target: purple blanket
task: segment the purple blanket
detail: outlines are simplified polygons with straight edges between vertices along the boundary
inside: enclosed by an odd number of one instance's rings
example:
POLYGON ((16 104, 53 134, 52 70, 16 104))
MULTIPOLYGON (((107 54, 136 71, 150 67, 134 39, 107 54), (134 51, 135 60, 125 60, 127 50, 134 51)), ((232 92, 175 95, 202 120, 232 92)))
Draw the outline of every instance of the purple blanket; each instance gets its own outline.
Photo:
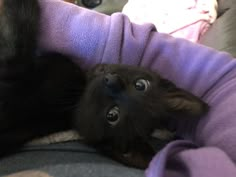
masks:
MULTIPOLYGON (((88 68, 98 63, 119 63, 144 66, 145 67, 158 72, 163 76, 171 80, 181 87, 203 98, 211 106, 211 110, 207 116, 202 118, 196 129, 193 133, 190 140, 176 141, 169 144, 160 152, 154 157, 149 167, 146 171, 146 176, 171 177, 185 176, 198 177, 215 177, 219 176, 230 177, 236 177, 236 168, 235 164, 236 160, 236 62, 231 55, 180 39, 175 39, 167 35, 158 33, 152 25, 145 25, 143 26, 132 24, 127 17, 119 13, 108 16, 74 6, 58 0, 41 0, 41 4, 43 12, 41 32, 39 46, 41 50, 55 50, 73 56, 77 62, 85 68, 88 68)), ((180 130, 188 130, 187 125, 180 130)))

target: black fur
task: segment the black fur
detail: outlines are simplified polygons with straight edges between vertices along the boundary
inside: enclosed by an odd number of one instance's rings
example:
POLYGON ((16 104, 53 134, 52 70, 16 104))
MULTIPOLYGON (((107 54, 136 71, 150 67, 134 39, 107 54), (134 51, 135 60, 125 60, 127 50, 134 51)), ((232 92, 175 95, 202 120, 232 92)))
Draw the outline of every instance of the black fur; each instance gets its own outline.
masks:
POLYGON ((38 55, 36 50, 40 16, 40 8, 37 0, 1 0, 0 13, 0 143, 0 155, 4 154, 10 151, 14 150, 27 141, 35 137, 48 134, 55 131, 69 129, 71 124, 70 119, 72 117, 73 111, 85 84, 85 77, 80 68, 71 61, 68 57, 55 53, 38 55))
MULTIPOLYGON (((107 65, 105 64, 97 66, 88 73, 88 83, 86 88, 86 92, 82 95, 75 119, 75 125, 77 129, 84 138, 86 142, 95 146, 106 150, 115 152, 115 156, 120 160, 122 154, 136 153, 132 156, 141 156, 135 151, 144 151, 144 157, 146 152, 145 148, 141 148, 145 143, 147 148, 151 139, 151 135, 155 129, 170 129, 169 125, 173 122, 198 119, 206 113, 209 106, 200 99, 184 90, 177 87, 171 82, 163 78, 156 73, 138 67, 119 65, 107 65)), ((123 162, 127 160, 130 162, 131 158, 126 156, 123 162)), ((133 165, 141 167, 135 161, 133 165)))

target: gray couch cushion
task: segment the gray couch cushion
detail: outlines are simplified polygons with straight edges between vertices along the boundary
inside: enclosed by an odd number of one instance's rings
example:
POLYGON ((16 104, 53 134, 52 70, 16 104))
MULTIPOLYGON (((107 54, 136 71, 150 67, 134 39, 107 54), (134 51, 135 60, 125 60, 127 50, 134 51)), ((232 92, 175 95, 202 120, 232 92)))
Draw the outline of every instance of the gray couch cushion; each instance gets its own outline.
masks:
POLYGON ((223 14, 223 13, 232 7, 235 2, 235 0, 218 0, 218 11, 219 15, 223 14))
POLYGON ((206 32, 206 34, 201 38, 200 43, 214 48, 221 51, 225 51, 231 53, 235 58, 236 56, 236 7, 236 3, 233 3, 234 0, 222 0, 220 1, 219 2, 219 15, 217 19, 210 29, 206 32))

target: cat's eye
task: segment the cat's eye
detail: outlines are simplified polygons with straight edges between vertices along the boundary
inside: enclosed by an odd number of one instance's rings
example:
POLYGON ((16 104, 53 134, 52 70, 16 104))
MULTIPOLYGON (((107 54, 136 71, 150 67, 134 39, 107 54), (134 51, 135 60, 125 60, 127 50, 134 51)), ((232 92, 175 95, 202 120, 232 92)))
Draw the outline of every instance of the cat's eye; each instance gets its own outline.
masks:
POLYGON ((114 126, 119 122, 120 118, 120 111, 118 106, 115 106, 111 108, 107 113, 106 118, 108 123, 112 126, 114 126))
POLYGON ((136 90, 141 91, 146 91, 150 85, 150 82, 148 80, 142 79, 138 79, 135 83, 134 85, 136 90))

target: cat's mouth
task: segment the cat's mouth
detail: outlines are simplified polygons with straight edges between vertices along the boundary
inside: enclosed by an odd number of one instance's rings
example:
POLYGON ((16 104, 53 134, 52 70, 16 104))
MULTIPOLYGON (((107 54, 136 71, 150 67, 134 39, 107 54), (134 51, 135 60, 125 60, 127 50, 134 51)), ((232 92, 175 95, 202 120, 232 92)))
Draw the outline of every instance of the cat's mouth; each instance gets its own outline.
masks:
MULTIPOLYGON (((170 136, 166 137, 164 137, 163 136, 159 138, 151 136, 148 140, 145 140, 141 138, 134 141, 132 143, 126 144, 122 147, 122 145, 118 146, 113 144, 109 144, 111 143, 110 141, 104 142, 101 143, 100 146, 97 146, 98 150, 99 148, 103 154, 108 156, 126 165, 142 169, 144 169, 148 167, 148 165, 155 154, 163 148, 167 143, 171 141, 170 139, 165 139, 166 138, 170 138, 170 136), (161 138, 165 138, 163 139, 159 139, 161 138)), ((167 134, 169 133, 163 132, 162 133, 158 132, 157 131, 155 136, 162 134, 167 134)))
POLYGON ((155 152, 159 151, 161 149, 169 142, 176 139, 176 135, 175 133, 165 129, 155 129, 149 136, 145 138, 140 136, 134 138, 130 141, 128 141, 122 142, 121 139, 117 140, 112 139, 108 138, 97 144, 96 146, 104 151, 116 151, 122 154, 127 157, 133 153, 133 151, 148 152, 144 151, 147 150, 154 153, 155 152))

